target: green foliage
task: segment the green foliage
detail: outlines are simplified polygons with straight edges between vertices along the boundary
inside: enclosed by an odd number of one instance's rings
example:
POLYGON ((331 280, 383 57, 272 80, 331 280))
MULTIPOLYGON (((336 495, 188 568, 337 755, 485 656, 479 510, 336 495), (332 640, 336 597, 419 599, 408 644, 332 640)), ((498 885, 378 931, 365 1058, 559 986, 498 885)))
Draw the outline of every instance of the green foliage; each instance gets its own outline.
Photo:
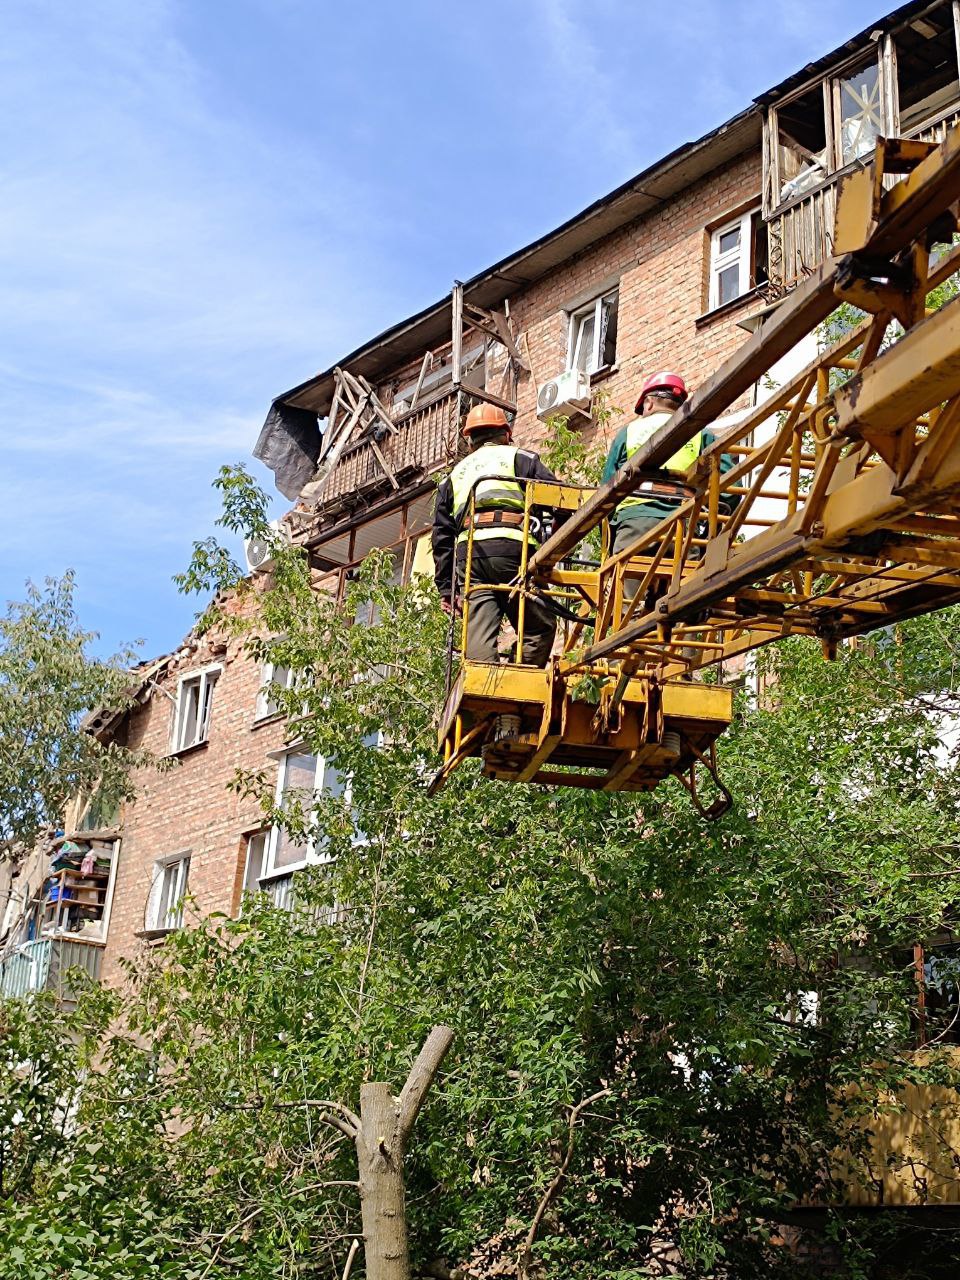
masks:
MULTIPOLYGON (((561 478, 572 483, 590 486, 599 486, 606 453, 596 444, 593 435, 588 439, 583 429, 572 429, 568 416, 557 414, 546 419, 546 432, 540 453, 545 464, 561 478)), ((591 408, 591 420, 595 426, 603 429, 624 410, 610 404, 608 396, 602 391, 595 394, 591 408)))
MULTIPOLYGON (((339 1276, 358 1218, 351 1145, 323 1120, 325 1098, 356 1108, 361 1083, 402 1080, 432 1024, 449 1022, 457 1033, 453 1050, 414 1132, 408 1164, 409 1212, 418 1267, 443 1257, 471 1278, 512 1274, 527 1228, 568 1151, 570 1107, 600 1091, 575 1126, 568 1171, 554 1195, 533 1247, 540 1278, 638 1280, 669 1241, 680 1277, 791 1277, 803 1266, 777 1240, 776 1219, 813 1188, 829 1204, 838 1147, 863 1148, 863 1121, 884 1106, 885 1090, 902 1079, 956 1083, 951 1061, 909 1056, 911 980, 895 962, 896 949, 927 935, 948 913, 960 795, 956 765, 938 751, 942 715, 956 713, 960 616, 946 612, 905 626, 894 642, 844 648, 834 664, 799 639, 763 652, 762 671, 777 697, 744 698, 721 752, 721 769, 736 796, 736 810, 708 826, 675 783, 647 797, 507 786, 483 781, 473 762, 431 800, 426 789, 444 680, 444 617, 432 596, 392 584, 385 555, 372 555, 351 586, 344 611, 313 591, 303 557, 283 547, 247 643, 261 656, 303 674, 299 687, 279 696, 308 745, 353 778, 351 801, 324 796, 314 808, 278 817, 313 831, 334 860, 298 882, 298 908, 292 914, 251 900, 240 920, 210 919, 172 936, 135 972, 129 992, 61 1024, 37 1001, 8 1014, 9 1061, 27 1064, 40 1083, 30 1124, 41 1137, 0 1218, 0 1275, 179 1280, 339 1276), (84 1082, 64 1142, 52 1141, 61 1104, 54 1078, 84 1082), (820 997, 817 1019, 802 1017, 802 992, 820 997)), ((846 1275, 865 1274, 888 1224, 850 1228, 828 1213, 846 1275)), ((26 1066, 14 1073, 0 1115, 10 1134, 26 1066)), ((252 483, 236 475, 227 500, 260 503, 252 483)), ((256 775, 237 776, 272 811, 272 790, 256 775)), ((955 1228, 941 1225, 940 1249, 956 1249, 955 1228)))
POLYGON ((114 743, 104 746, 80 727, 85 713, 101 705, 121 709, 129 704, 131 652, 103 661, 89 652, 96 636, 82 630, 74 610, 74 575, 68 574, 61 580, 48 579, 43 591, 28 583, 26 601, 10 604, 0 622, 0 840, 29 844, 44 825, 62 820, 65 803, 76 794, 96 791, 107 809, 129 794, 129 770, 146 759, 114 743))

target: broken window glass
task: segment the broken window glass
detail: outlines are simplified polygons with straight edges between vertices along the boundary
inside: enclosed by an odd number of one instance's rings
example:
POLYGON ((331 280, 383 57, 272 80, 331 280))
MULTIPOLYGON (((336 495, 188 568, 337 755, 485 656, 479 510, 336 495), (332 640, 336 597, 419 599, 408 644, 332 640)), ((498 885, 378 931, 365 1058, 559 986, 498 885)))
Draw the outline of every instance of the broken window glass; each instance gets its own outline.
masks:
POLYGON ((209 733, 213 690, 220 669, 215 668, 180 681, 175 712, 172 750, 181 751, 206 741, 209 733))
POLYGON ((840 151, 841 167, 873 152, 877 138, 883 134, 883 123, 879 67, 875 60, 839 81, 840 151))
POLYGON ((805 92, 777 108, 777 155, 779 183, 779 202, 784 203, 812 189, 825 180, 828 172, 827 149, 823 91, 822 83, 818 83, 805 92))
POLYGON ((587 375, 615 363, 618 320, 618 290, 595 299, 585 306, 571 313, 569 325, 568 354, 568 368, 577 369, 587 375))

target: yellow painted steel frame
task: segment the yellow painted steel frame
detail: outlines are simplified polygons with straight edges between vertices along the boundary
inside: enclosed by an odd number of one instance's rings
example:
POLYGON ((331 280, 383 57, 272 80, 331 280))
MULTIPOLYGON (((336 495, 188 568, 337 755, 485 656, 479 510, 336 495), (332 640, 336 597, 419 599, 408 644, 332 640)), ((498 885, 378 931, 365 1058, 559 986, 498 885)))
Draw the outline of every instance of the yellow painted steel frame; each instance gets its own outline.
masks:
MULTIPOLYGON (((663 680, 653 672, 632 673, 626 680, 605 662, 585 668, 577 656, 577 645, 593 622, 600 581, 600 564, 568 561, 553 570, 548 582, 533 584, 525 577, 528 535, 534 508, 576 511, 589 491, 577 486, 520 480, 525 492, 523 523, 525 542, 517 581, 493 586, 473 582, 474 529, 472 492, 465 521, 467 535, 459 598, 462 612, 461 649, 466 648, 472 600, 480 590, 517 594, 517 635, 510 661, 494 664, 465 661, 449 693, 439 732, 445 762, 431 788, 435 792, 464 758, 481 756, 486 776, 502 780, 609 790, 650 790, 669 773, 678 775, 702 807, 697 779, 705 772, 715 777, 714 744, 731 720, 732 690, 712 685, 663 680), (521 665, 526 600, 531 593, 560 609, 563 654, 545 669, 521 665), (498 735, 501 715, 510 717, 510 737, 498 735)), ((729 796, 721 786, 715 805, 728 806, 729 796)))
MULTIPOLYGON (((515 663, 488 669, 467 663, 451 694, 440 737, 446 759, 439 782, 467 755, 481 755, 489 777, 577 786, 642 789, 708 755, 730 715, 729 690, 679 679, 793 633, 817 637, 830 657, 839 641, 960 601, 960 296, 930 310, 931 292, 960 272, 960 246, 931 253, 932 244, 952 240, 960 191, 960 125, 938 146, 881 140, 872 164, 840 184, 836 242, 846 256, 832 258, 788 299, 772 320, 673 416, 609 484, 591 494, 569 487, 527 485, 524 529, 534 505, 562 507, 573 513, 522 566, 519 581, 502 589, 519 593, 522 632, 525 600, 533 593, 563 606, 562 652, 546 673, 520 667, 515 663), (599 566, 565 559, 641 480, 665 478, 657 466, 696 432, 722 415, 841 300, 865 310, 866 318, 717 439, 683 478, 674 512, 615 556, 605 553, 599 566), (496 716, 520 716, 520 737, 497 740, 496 716), (674 696, 693 700, 694 715, 675 712, 674 696), (887 190, 883 178, 904 175, 887 190), (722 454, 734 463, 721 472, 722 454)), ((464 628, 468 621, 470 587, 467 575, 464 628)))

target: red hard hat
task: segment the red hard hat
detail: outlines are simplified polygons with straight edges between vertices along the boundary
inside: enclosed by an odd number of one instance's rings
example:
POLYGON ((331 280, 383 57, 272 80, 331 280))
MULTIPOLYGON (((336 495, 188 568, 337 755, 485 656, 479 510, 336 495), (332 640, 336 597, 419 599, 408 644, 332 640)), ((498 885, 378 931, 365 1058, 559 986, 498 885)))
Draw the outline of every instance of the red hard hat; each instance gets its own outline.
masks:
POLYGON ((689 396, 683 377, 673 372, 661 371, 647 378, 643 384, 635 408, 635 412, 641 412, 644 398, 648 395, 660 391, 666 391, 679 398, 681 403, 689 396))
POLYGON ((503 410, 497 406, 487 403, 482 403, 471 408, 462 429, 462 434, 467 437, 474 431, 492 428, 503 428, 510 430, 509 422, 503 410))

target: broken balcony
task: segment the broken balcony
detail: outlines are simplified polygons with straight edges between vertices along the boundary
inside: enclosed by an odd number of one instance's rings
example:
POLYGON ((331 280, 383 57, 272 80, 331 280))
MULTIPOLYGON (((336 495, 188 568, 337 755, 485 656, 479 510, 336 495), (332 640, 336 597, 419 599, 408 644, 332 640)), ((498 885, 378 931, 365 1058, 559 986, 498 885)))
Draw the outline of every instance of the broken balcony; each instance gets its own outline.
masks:
POLYGON ((317 476, 302 489, 302 499, 311 503, 318 514, 326 514, 368 504, 375 498, 405 489, 435 471, 451 464, 458 457, 460 401, 459 393, 448 386, 409 409, 392 415, 389 419, 374 418, 361 433, 354 435, 331 462, 323 453, 319 459, 317 476))
POLYGON ((958 38, 960 10, 955 0, 933 5, 891 33, 853 52, 845 62, 766 103, 763 155, 763 216, 767 226, 770 283, 778 294, 793 287, 831 255, 838 179, 870 160, 878 138, 896 136, 932 142, 941 142, 948 129, 960 119, 960 76, 958 72, 958 38))

